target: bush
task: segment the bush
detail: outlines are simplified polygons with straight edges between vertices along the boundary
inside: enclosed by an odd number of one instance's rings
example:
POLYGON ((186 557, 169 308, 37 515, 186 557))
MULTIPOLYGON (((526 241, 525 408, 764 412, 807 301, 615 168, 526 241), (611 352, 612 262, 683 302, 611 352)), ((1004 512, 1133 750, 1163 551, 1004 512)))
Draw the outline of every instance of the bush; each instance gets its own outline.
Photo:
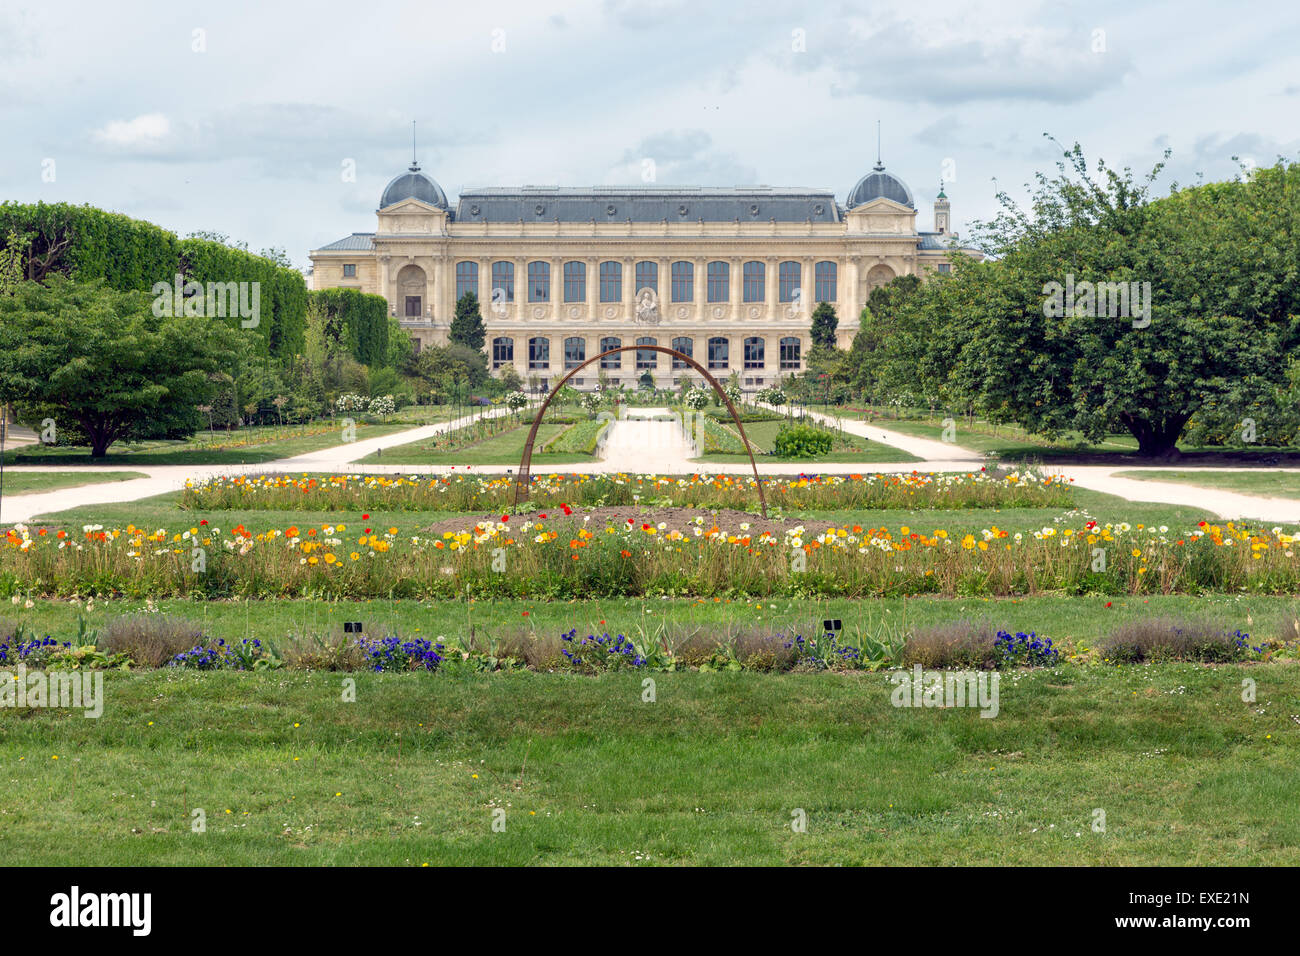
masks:
POLYGON ((807 425, 797 424, 784 426, 779 429, 773 445, 774 455, 787 458, 812 458, 829 454, 832 449, 833 439, 829 432, 807 425))
POLYGON ((372 398, 369 403, 368 410, 369 414, 374 415, 388 415, 393 414, 396 410, 396 405, 392 394, 372 398))
POLYGON ((1169 660, 1207 662, 1231 662, 1259 659, 1264 653, 1264 647, 1251 645, 1249 635, 1240 631, 1228 632, 1203 623, 1155 619, 1127 623, 1117 628, 1101 643, 1100 652, 1103 660, 1114 663, 1137 663, 1169 660))
POLYGON ((982 622, 958 621, 919 630, 906 639, 901 654, 901 664, 909 667, 918 664, 925 668, 941 669, 956 668, 995 669, 1002 658, 992 635, 993 628, 982 622))
POLYGON ((687 392, 683 400, 683 404, 688 408, 697 411, 705 408, 709 400, 709 393, 700 388, 694 388, 687 392))
POLYGON ((185 619, 152 613, 140 613, 118 617, 109 621, 103 630, 99 644, 106 653, 125 653, 136 666, 155 668, 161 667, 181 653, 208 642, 201 627, 185 619))

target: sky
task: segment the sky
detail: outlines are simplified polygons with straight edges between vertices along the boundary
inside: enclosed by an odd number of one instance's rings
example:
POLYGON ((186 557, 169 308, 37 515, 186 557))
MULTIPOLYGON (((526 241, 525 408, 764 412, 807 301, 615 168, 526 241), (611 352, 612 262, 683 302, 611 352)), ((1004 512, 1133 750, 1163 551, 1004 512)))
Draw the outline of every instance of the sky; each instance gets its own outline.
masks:
POLYGON ((641 184, 652 168, 655 184, 804 186, 832 189, 840 202, 876 161, 879 122, 881 158, 914 191, 920 229, 931 229, 931 204, 942 180, 959 233, 996 213, 999 187, 1024 202, 1035 171, 1053 173, 1063 145, 1080 142, 1088 158, 1144 172, 1173 150, 1156 191, 1241 175, 1240 164, 1265 166, 1300 153, 1300 5, 1285 3, 1000 2, 916 3, 618 0, 447 3, 349 2, 80 2, 0 0, 0 200, 87 203, 157 223, 182 235, 200 231, 224 234, 256 251, 278 247, 305 269, 309 251, 356 231, 372 231, 381 190, 412 161, 412 121, 420 165, 450 196, 473 186, 641 184))

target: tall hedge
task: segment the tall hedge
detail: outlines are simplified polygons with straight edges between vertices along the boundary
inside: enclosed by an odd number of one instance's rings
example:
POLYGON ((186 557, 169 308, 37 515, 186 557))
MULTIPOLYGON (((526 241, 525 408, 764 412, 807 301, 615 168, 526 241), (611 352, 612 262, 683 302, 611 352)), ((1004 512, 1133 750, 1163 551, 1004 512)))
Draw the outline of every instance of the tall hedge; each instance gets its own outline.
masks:
POLYGON ((39 279, 54 271, 76 280, 103 279, 112 289, 149 291, 157 282, 173 283, 178 273, 184 282, 260 282, 260 322, 254 332, 260 336, 270 354, 285 360, 302 351, 308 291, 302 274, 265 258, 206 239, 182 239, 157 225, 85 205, 0 202, 0 248, 6 244, 10 230, 28 239, 24 253, 28 278, 39 279))
POLYGON ((326 314, 337 321, 343 343, 354 358, 365 365, 376 368, 388 365, 389 338, 388 303, 384 297, 348 288, 331 288, 311 292, 312 300, 325 310, 326 314))

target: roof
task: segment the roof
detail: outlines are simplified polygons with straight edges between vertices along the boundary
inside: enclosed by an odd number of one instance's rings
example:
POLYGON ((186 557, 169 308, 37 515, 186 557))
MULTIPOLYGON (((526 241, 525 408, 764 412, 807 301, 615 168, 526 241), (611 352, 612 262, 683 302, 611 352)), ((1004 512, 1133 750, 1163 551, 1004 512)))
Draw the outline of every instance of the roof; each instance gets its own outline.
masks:
POLYGON ((446 196, 441 188, 432 178, 421 172, 417 163, 413 163, 406 172, 392 179, 383 192, 380 202, 380 209, 385 208, 403 200, 413 198, 437 207, 445 209, 449 206, 446 196))
POLYGON ((834 223, 840 221, 840 212, 831 190, 793 187, 599 186, 584 188, 549 186, 467 188, 460 194, 455 217, 458 222, 591 222, 697 222, 769 221, 834 223))
POLYGON ((367 251, 374 248, 373 239, 374 233, 353 233, 351 235, 321 247, 316 251, 367 251))
POLYGON ((846 200, 846 207, 851 209, 878 198, 885 198, 914 209, 916 208, 910 188, 899 178, 885 171, 884 166, 878 163, 869 174, 860 179, 846 200))

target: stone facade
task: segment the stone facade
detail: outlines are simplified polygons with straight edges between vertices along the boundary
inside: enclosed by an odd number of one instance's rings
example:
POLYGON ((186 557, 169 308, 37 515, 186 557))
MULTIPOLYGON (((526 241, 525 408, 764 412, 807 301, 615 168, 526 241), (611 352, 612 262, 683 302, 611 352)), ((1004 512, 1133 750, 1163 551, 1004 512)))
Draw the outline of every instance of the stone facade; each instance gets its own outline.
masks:
MULTIPOLYGON (((821 300, 836 306, 840 345, 849 346, 870 290, 900 275, 947 271, 951 254, 980 254, 956 246, 947 198, 941 193, 935 204, 935 232, 918 232, 910 189, 879 165, 850 192, 851 208, 840 206, 829 191, 779 188, 599 187, 588 189, 533 187, 466 190, 452 211, 440 188, 414 165, 384 190, 375 233, 357 233, 312 252, 311 288, 350 287, 382 295, 419 347, 445 343, 459 292, 474 290, 482 303, 491 368, 513 365, 523 380, 545 387, 613 343, 682 346, 721 379, 736 370, 747 389, 769 385, 804 368, 812 312, 821 300)), ((667 355, 622 353, 604 364, 609 383, 634 386, 647 370, 659 387, 674 387, 694 370, 673 368, 667 355)), ((595 387, 599 373, 592 364, 570 382, 580 388, 595 387)))

